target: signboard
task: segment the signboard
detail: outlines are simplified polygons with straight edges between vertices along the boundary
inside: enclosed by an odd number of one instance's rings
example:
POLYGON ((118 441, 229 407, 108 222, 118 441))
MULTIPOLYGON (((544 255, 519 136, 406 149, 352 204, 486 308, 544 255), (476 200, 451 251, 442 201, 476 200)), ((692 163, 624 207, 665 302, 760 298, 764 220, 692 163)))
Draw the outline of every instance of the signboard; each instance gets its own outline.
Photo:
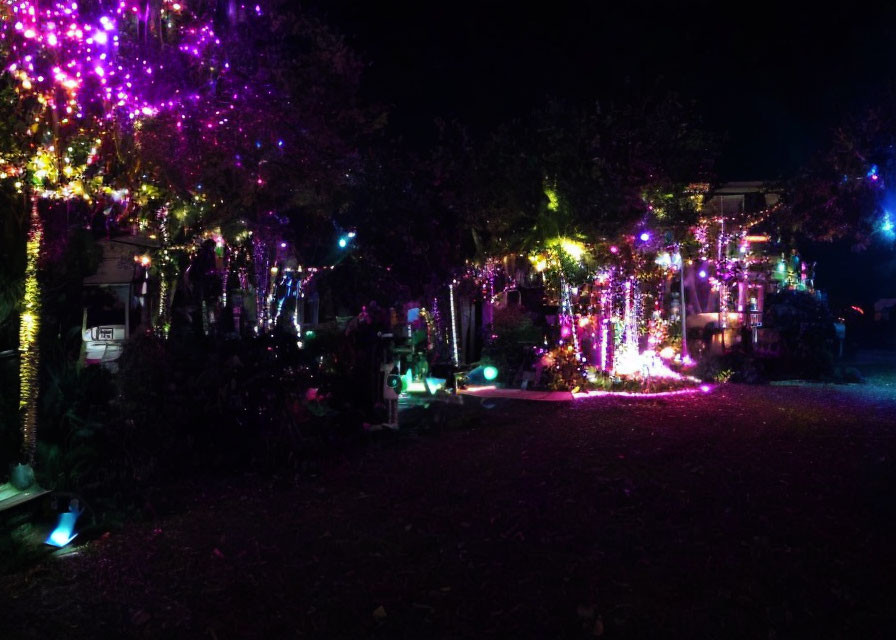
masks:
POLYGON ((113 340, 113 327, 99 327, 98 330, 98 340, 113 340))

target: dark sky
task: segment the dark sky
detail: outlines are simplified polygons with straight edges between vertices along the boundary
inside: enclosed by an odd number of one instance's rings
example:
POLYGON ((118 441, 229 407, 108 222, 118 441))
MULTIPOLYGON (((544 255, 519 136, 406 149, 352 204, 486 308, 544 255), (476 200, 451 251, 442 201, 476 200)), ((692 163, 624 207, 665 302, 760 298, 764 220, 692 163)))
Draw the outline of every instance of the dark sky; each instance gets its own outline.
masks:
POLYGON ((705 125, 728 136, 719 170, 721 179, 777 178, 788 175, 829 138, 830 131, 845 114, 871 103, 896 69, 896 50, 891 41, 896 9, 864 3, 839 3, 831 9, 816 5, 778 7, 746 2, 687 3, 603 2, 436 2, 426 0, 410 3, 334 0, 317 0, 317 11, 371 63, 364 86, 369 97, 392 104, 395 127, 413 137, 427 132, 434 116, 456 117, 481 133, 503 121, 526 113, 550 96, 608 101, 629 95, 660 94, 670 89, 698 101, 698 112, 705 125))
MULTIPOLYGON (((366 97, 390 104, 394 130, 425 145, 434 133, 434 117, 457 118, 483 135, 502 122, 525 114, 551 96, 608 102, 634 96, 659 96, 670 90, 697 102, 696 113, 706 127, 726 136, 717 173, 720 180, 786 179, 816 151, 828 145, 837 124, 875 104, 896 81, 896 7, 844 1, 832 7, 781 2, 777 6, 753 2, 562 2, 438 2, 423 0, 411 3, 335 0, 312 0, 318 11, 371 64, 365 78, 366 97)), ((854 255, 846 241, 834 245, 807 247, 807 259, 819 259, 817 283, 839 303, 868 304, 879 296, 896 295, 892 246, 854 255)))

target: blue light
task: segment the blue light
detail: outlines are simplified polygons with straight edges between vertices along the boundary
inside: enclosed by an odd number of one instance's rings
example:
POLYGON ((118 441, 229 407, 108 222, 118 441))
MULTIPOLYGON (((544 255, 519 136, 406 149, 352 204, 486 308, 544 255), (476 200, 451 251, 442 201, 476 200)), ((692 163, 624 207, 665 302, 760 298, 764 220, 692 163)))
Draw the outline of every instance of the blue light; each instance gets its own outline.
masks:
POLYGON ((425 377, 425 384, 428 392, 433 395, 439 390, 444 388, 447 381, 446 379, 431 377, 425 377))
POLYGON ((894 228, 894 224, 891 219, 889 211, 885 211, 881 225, 881 230, 885 233, 889 235, 893 235, 894 228))
POLYGON ((56 527, 50 534, 46 540, 45 544, 58 547, 63 547, 70 543, 77 535, 74 531, 74 527, 77 520, 80 515, 80 511, 70 511, 60 514, 59 521, 56 527))
POLYGON ((338 246, 341 248, 345 248, 348 244, 348 239, 345 237, 340 237, 338 241, 338 246))
POLYGON ((483 368, 483 375, 486 381, 494 381, 498 376, 499 370, 495 367, 490 365, 483 368))
POLYGON ((650 240, 650 233, 646 231, 644 231, 639 236, 641 241, 646 242, 650 240))
POLYGON ((874 180, 878 180, 878 166, 874 163, 870 168, 866 175, 867 178, 874 180))

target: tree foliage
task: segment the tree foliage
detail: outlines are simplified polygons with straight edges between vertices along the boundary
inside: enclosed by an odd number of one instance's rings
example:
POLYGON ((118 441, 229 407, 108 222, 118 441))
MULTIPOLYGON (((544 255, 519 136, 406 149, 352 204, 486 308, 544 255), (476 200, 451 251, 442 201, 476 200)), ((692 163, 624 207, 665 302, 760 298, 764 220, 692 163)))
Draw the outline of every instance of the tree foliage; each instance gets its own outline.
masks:
POLYGON ((279 227, 282 234, 290 234, 288 221, 293 221, 293 238, 304 251, 306 263, 316 260, 316 239, 306 237, 306 231, 322 232, 319 224, 301 218, 328 219, 345 206, 360 169, 359 141, 380 126, 374 111, 362 107, 357 97, 363 62, 332 30, 287 3, 279 2, 271 10, 250 20, 236 18, 222 21, 219 30, 229 72, 216 79, 207 99, 207 113, 180 122, 174 112, 147 122, 136 135, 141 166, 134 168, 136 184, 147 177, 163 189, 163 196, 180 204, 182 226, 193 228, 279 227), (238 55, 251 50, 252 55, 238 55))
POLYGON ((789 185, 786 210, 778 217, 784 231, 801 234, 815 240, 828 241, 845 238, 851 240, 857 248, 866 247, 880 236, 883 211, 894 204, 887 185, 896 184, 896 117, 892 116, 894 99, 889 104, 847 120, 834 131, 830 146, 812 160, 789 185))
POLYGON ((558 236, 599 238, 631 233, 649 217, 650 198, 661 194, 670 196, 665 211, 669 225, 693 211, 682 205, 686 184, 706 178, 715 158, 714 140, 692 124, 692 117, 681 103, 671 97, 658 101, 602 107, 599 103, 586 108, 555 101, 526 118, 503 126, 484 147, 478 183, 480 198, 478 211, 471 211, 466 224, 491 247, 514 250, 558 236), (545 187, 556 193, 557 202, 549 202, 545 187))

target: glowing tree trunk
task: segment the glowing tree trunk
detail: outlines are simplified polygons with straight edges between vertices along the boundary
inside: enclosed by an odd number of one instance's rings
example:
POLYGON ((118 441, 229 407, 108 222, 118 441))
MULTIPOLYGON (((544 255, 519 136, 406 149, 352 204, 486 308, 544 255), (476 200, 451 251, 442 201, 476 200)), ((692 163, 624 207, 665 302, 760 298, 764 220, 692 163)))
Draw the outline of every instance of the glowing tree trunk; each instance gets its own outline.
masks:
POLYGON ((161 240, 160 253, 156 266, 159 276, 158 306, 153 324, 156 335, 164 337, 169 336, 171 317, 171 309, 174 291, 177 283, 172 274, 172 267, 176 264, 169 252, 170 243, 169 212, 167 207, 161 207, 156 213, 156 222, 158 226, 158 233, 161 240))
POLYGON ((571 305, 571 288, 562 273, 560 277, 561 298, 560 311, 561 343, 566 329, 571 335, 575 355, 578 361, 581 359, 581 351, 577 333, 576 318, 571 305))
POLYGON ((19 340, 20 358, 20 397, 19 406, 22 416, 23 454, 27 464, 33 465, 36 448, 37 405, 39 385, 38 375, 39 365, 39 347, 37 341, 40 324, 40 295, 38 281, 38 262, 42 244, 43 229, 38 210, 38 198, 35 194, 32 198, 26 254, 25 286, 20 324, 19 340))
POLYGON ((483 327, 490 327, 493 323, 494 316, 495 280, 495 262, 491 259, 487 259, 485 267, 486 282, 483 283, 483 299, 482 321, 483 327))
POLYGON ((267 244, 257 236, 253 240, 253 261, 255 270, 256 290, 256 318, 257 328, 263 331, 271 329, 270 316, 270 309, 269 288, 271 284, 271 267, 270 252, 267 244))
POLYGON ((599 366, 602 371, 611 371, 612 367, 611 333, 612 325, 612 308, 610 290, 610 286, 612 286, 612 281, 600 292, 600 339, 599 366))
POLYGON ((640 369, 641 363, 639 352, 639 329, 642 310, 641 296, 637 280, 633 277, 629 277, 623 285, 624 297, 623 320, 621 328, 622 332, 618 351, 614 351, 614 372, 623 375, 629 375, 637 373, 640 369))
POLYGON ((639 290, 636 282, 633 278, 629 278, 625 284, 625 302, 624 315, 625 337, 625 348, 627 352, 633 356, 638 353, 638 341, 640 310, 639 290))
POLYGON ((725 334, 728 324, 728 289, 725 279, 727 277, 728 265, 725 229, 725 220, 724 217, 720 219, 720 229, 718 241, 716 273, 720 276, 718 285, 719 299, 718 326, 721 330, 720 337, 722 353, 725 349, 725 334))
POLYGON ((452 361, 455 366, 459 366, 459 353, 457 333, 457 324, 455 300, 454 292, 455 284, 453 281, 449 286, 449 299, 451 326, 451 339, 452 361))
POLYGON ((688 350, 687 339, 687 308, 685 300, 685 262, 678 247, 678 257, 680 276, 680 299, 681 333, 681 361, 686 364, 690 362, 690 358, 688 350))

